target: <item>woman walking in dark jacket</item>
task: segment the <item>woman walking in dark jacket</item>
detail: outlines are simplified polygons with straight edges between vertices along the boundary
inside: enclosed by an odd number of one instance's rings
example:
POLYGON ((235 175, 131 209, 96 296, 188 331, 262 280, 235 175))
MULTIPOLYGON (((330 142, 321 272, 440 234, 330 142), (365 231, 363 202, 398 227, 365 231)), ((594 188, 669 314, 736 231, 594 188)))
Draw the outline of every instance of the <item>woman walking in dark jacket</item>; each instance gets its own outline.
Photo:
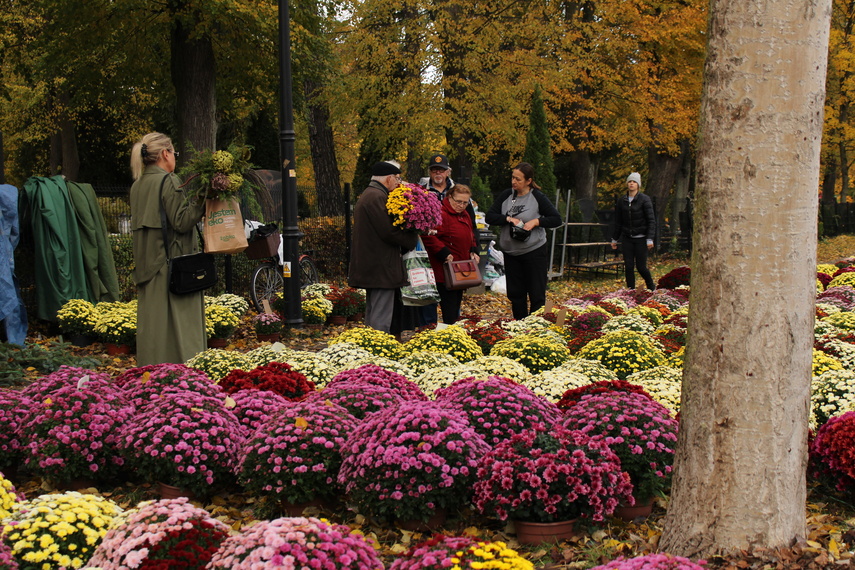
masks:
POLYGON ((640 192, 641 178, 639 173, 633 172, 627 177, 627 193, 617 198, 615 205, 615 214, 611 245, 612 249, 617 249, 618 240, 621 241, 625 267, 626 286, 630 289, 635 289, 635 268, 639 272, 649 290, 654 290, 655 286, 650 272, 647 266, 647 254, 653 247, 656 228, 656 219, 651 199, 647 195, 640 192))

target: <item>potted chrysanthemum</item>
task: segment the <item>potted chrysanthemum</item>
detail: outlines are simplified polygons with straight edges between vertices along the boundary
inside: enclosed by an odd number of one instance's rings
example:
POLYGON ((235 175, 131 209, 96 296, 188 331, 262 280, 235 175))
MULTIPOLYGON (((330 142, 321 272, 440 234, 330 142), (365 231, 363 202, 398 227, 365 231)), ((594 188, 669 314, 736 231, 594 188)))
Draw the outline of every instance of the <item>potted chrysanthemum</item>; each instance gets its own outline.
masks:
POLYGON ((356 428, 357 420, 343 408, 326 402, 318 401, 300 403, 283 408, 276 414, 269 417, 245 444, 237 470, 240 482, 249 493, 273 500, 280 500, 290 515, 299 516, 305 506, 334 500, 341 495, 341 487, 336 480, 341 462, 341 449, 350 433, 356 428))
POLYGON ((93 329, 98 338, 106 345, 107 352, 111 354, 129 353, 136 343, 137 315, 137 302, 135 300, 127 303, 118 302, 106 303, 100 303, 96 305, 96 317, 93 329))
POLYGON ((647 336, 633 331, 624 330, 608 333, 584 346, 577 354, 578 358, 598 360, 607 367, 615 372, 620 379, 624 379, 632 373, 666 364, 666 356, 647 336))
POLYGON ((620 460, 622 470, 628 473, 633 486, 633 500, 629 505, 639 507, 637 512, 625 513, 628 518, 647 515, 654 496, 663 493, 670 485, 674 448, 677 439, 678 421, 672 418, 669 410, 646 395, 629 392, 608 391, 584 396, 565 412, 564 427, 581 431, 593 437, 607 441, 620 460))
POLYGON ((11 476, 15 473, 22 462, 26 443, 21 441, 19 433, 20 422, 32 405, 29 396, 19 390, 0 388, 0 470, 11 476))
POLYGON ((176 499, 143 502, 119 525, 110 529, 97 547, 87 566, 105 570, 118 570, 130 568, 187 568, 188 558, 193 560, 193 568, 202 568, 208 562, 223 540, 229 536, 229 527, 203 509, 193 506, 184 496, 176 499))
POLYGON ((91 344, 94 333, 94 329, 97 313, 94 305, 89 301, 82 299, 71 299, 62 305, 56 316, 59 326, 61 332, 68 337, 68 341, 77 346, 86 346, 91 344))
MULTIPOLYGON (((0 520, 1 520, 7 517, 13 512, 15 507, 19 500, 15 487, 10 480, 6 478, 4 474, 0 471, 0 520)), ((20 498, 23 499, 23 494, 20 498)))
POLYGON ((566 346, 539 334, 528 333, 515 336, 497 343, 493 346, 491 354, 503 356, 519 362, 526 366, 530 372, 534 374, 557 367, 562 364, 570 358, 570 354, 566 346))
POLYGON ((851 460, 855 453, 855 411, 851 411, 832 417, 820 427, 809 446, 811 470, 816 478, 834 487, 840 491, 850 493, 855 489, 855 463, 851 460))
POLYGON ((253 324, 257 339, 263 342, 277 342, 283 329, 283 323, 281 317, 275 313, 262 312, 253 318, 253 324))
POLYGON ((366 382, 354 381, 341 381, 333 385, 328 385, 324 389, 309 396, 306 401, 315 402, 329 402, 343 408, 359 421, 380 410, 398 406, 404 399, 400 393, 389 387, 370 384, 366 382))
POLYGON ((451 355, 460 362, 467 362, 483 355, 481 348, 475 340, 471 338, 461 326, 452 325, 442 329, 430 329, 419 332, 404 345, 404 350, 408 352, 427 351, 442 352, 451 355))
POLYGON ((240 323, 240 318, 230 308, 217 304, 211 304, 205 307, 205 324, 209 347, 221 348, 227 345, 227 340, 235 331, 240 323))
POLYGON ((124 512, 117 504, 101 496, 74 492, 60 494, 49 494, 21 503, 12 515, 4 520, 5 526, 0 527, 0 533, 11 546, 14 558, 22 563, 22 568, 81 568, 91 557, 97 545, 107 532, 113 520, 124 512))
POLYGON ((304 323, 312 328, 319 328, 324 324, 331 313, 333 305, 328 299, 318 295, 312 295, 304 298, 301 302, 302 318, 304 323))
POLYGON ((606 564, 597 566, 590 570, 706 570, 706 561, 700 560, 696 563, 684 557, 670 555, 666 553, 653 553, 628 559, 621 557, 606 564))
POLYGON ((256 430, 270 418, 278 413, 289 405, 289 401, 277 393, 266 390, 244 389, 230 394, 231 400, 226 403, 227 408, 233 403, 233 407, 230 408, 244 429, 244 437, 248 438, 254 435, 256 430))
POLYGON ((604 441, 589 436, 581 432, 568 430, 556 426, 548 431, 526 431, 512 436, 495 447, 480 460, 477 471, 478 479, 474 487, 474 505, 480 512, 495 516, 501 520, 514 519, 518 541, 526 543, 561 540, 572 536, 574 521, 579 518, 589 518, 598 522, 611 513, 620 501, 631 496, 631 482, 622 471, 619 459, 604 441))
POLYGON ((503 568, 519 570, 534 570, 534 565, 504 543, 481 540, 468 536, 451 536, 438 535, 418 544, 395 560, 388 570, 429 570, 451 568, 463 570, 486 568, 503 568))
POLYGON ((296 371, 287 363, 274 361, 248 371, 242 370, 233 370, 220 381, 219 385, 225 392, 230 393, 245 389, 268 390, 276 393, 288 400, 297 401, 304 399, 307 395, 315 391, 315 385, 302 374, 296 371))
POLYGON ((33 399, 27 412, 21 419, 18 431, 21 440, 26 442, 25 465, 34 472, 55 483, 79 489, 109 479, 118 473, 119 467, 124 464, 124 458, 118 447, 118 429, 132 414, 132 407, 118 390, 110 383, 84 376, 75 384, 70 384, 48 392, 41 397, 33 399))
POLYGON ((356 382, 388 388, 407 400, 427 400, 428 398, 416 384, 402 375, 373 364, 365 364, 360 366, 347 369, 337 374, 328 384, 327 388, 333 387, 337 384, 347 382, 356 382))
POLYGON ((558 407, 534 394, 531 390, 506 378, 493 376, 483 380, 469 378, 457 381, 450 386, 436 391, 434 395, 436 402, 452 409, 457 409, 465 414, 470 423, 489 445, 494 446, 508 438, 513 434, 536 428, 546 429, 562 417, 558 407))
POLYGON ((168 492, 177 493, 176 488, 193 495, 206 496, 211 492, 213 485, 228 481, 237 463, 239 450, 243 442, 243 430, 238 420, 221 399, 186 391, 169 393, 143 407, 121 426, 119 445, 130 463, 151 482, 161 484, 161 494, 168 492))
POLYGON ((207 349, 188 360, 185 365, 189 367, 200 371, 207 375, 211 380, 217 382, 223 378, 232 371, 236 369, 247 370, 255 367, 246 355, 240 352, 236 351, 216 349, 207 349))
POLYGON ((441 524, 447 510, 458 509, 466 504, 470 496, 477 460, 490 448, 460 412, 446 409, 438 403, 423 401, 406 401, 395 407, 387 408, 370 415, 353 431, 342 450, 343 460, 338 479, 361 512, 382 520, 412 523, 415 528, 421 523, 430 526, 441 524))
POLYGON ((257 568, 283 567, 289 560, 307 568, 332 568, 346 570, 383 570, 383 565, 372 544, 372 540, 360 533, 352 532, 348 526, 334 524, 314 518, 295 517, 262 521, 225 540, 210 562, 208 569, 253 570, 257 568))
POLYGON ((400 358, 402 350, 402 346, 391 334, 368 327, 362 326, 357 326, 346 331, 329 341, 330 345, 345 342, 354 343, 374 355, 394 359, 400 358))

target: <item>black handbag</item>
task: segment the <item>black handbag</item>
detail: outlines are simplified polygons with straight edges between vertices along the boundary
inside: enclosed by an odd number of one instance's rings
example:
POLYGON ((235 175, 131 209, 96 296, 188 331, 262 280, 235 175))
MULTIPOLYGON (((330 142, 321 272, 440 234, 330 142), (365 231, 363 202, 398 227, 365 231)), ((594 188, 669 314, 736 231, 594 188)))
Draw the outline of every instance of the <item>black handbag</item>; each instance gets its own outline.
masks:
MULTIPOLYGON (((167 174, 160 185, 159 201, 161 218, 161 226, 168 267, 168 275, 169 291, 174 294, 179 295, 195 293, 209 288, 215 285, 217 281, 216 265, 214 256, 209 253, 200 252, 169 258, 169 243, 166 229, 168 222, 162 202, 162 193, 167 174)), ((197 225, 196 229, 201 241, 201 233, 197 225)))

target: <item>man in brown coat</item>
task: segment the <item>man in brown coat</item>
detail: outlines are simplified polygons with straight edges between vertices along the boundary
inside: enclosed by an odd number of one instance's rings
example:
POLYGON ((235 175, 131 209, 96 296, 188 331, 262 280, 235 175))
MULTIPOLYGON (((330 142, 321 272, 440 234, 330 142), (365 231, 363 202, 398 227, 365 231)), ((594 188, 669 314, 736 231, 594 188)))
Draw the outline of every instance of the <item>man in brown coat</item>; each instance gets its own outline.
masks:
POLYGON ((417 245, 417 234, 394 226, 386 208, 388 193, 399 184, 401 171, 396 164, 389 162, 379 162, 372 167, 372 180, 360 196, 354 210, 354 224, 349 275, 349 286, 366 290, 365 324, 377 330, 390 332, 395 305, 399 302, 399 290, 407 281, 402 262, 402 251, 412 250, 417 245))

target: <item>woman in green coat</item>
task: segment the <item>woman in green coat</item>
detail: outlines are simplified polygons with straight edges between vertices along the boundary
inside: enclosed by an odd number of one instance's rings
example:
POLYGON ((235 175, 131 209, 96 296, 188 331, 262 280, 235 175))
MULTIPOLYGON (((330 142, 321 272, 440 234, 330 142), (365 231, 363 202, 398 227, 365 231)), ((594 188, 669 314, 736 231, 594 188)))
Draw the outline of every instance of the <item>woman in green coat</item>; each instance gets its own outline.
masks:
POLYGON ((130 190, 131 223, 135 266, 133 274, 138 293, 137 334, 137 364, 182 363, 206 348, 206 339, 203 292, 180 295, 170 294, 168 286, 168 267, 161 225, 161 207, 165 210, 170 257, 198 252, 199 244, 195 227, 204 214, 204 200, 200 198, 189 201, 180 187, 180 180, 174 173, 177 154, 169 137, 160 133, 149 133, 133 146, 131 166, 135 181, 130 190))

